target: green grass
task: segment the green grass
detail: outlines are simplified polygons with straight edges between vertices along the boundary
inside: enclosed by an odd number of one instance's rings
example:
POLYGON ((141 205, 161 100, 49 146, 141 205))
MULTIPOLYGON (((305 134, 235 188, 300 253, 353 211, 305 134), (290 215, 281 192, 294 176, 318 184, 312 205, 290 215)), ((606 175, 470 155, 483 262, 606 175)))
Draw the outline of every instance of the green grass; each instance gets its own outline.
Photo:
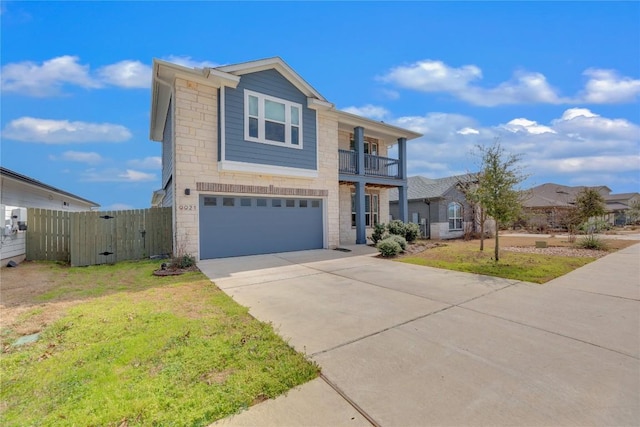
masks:
POLYGON ((279 338, 269 325, 256 321, 240 306, 199 273, 167 278, 150 276, 159 263, 143 262, 81 268, 53 268, 52 272, 59 275, 61 289, 54 289, 40 299, 46 301, 72 296, 85 299, 69 309, 60 319, 44 329, 38 342, 22 347, 6 347, 0 360, 2 401, 0 422, 3 426, 42 425, 121 425, 125 420, 127 425, 192 426, 206 425, 249 406, 254 402, 274 397, 317 376, 319 369, 279 338))
POLYGON ((492 259, 493 253, 493 247, 486 248, 482 253, 478 249, 477 242, 457 242, 450 244, 430 249, 418 255, 399 259, 398 261, 413 264, 511 279, 536 283, 544 283, 568 273, 595 260, 595 258, 589 258, 567 257, 502 251, 500 261, 496 262, 492 259))

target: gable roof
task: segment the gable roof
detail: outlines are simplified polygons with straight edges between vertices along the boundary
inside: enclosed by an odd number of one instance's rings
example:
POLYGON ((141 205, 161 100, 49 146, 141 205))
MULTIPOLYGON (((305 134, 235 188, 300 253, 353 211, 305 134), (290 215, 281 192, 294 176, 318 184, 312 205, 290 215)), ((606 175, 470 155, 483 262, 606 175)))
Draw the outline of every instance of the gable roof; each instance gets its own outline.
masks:
POLYGON ((297 88, 308 97, 311 97, 321 101, 327 102, 327 100, 307 82, 297 73, 280 57, 272 57, 263 59, 212 68, 211 69, 239 76, 246 74, 262 71, 270 69, 274 69, 284 76, 288 80, 297 88))
MULTIPOLYGON (((410 201, 414 200, 433 199, 441 198, 453 187, 460 182, 472 182, 477 180, 477 174, 473 173, 466 174, 434 179, 418 176, 412 176, 407 179, 407 200, 410 201)), ((389 202, 398 201, 398 191, 396 187, 389 190, 389 202)))
POLYGON ((57 188, 44 183, 24 175, 18 173, 4 167, 0 167, 0 176, 7 178, 45 190, 63 195, 67 197, 88 205, 92 207, 100 207, 100 205, 94 202, 57 188))
POLYGON ((242 75, 272 69, 276 70, 307 97, 307 107, 312 109, 329 110, 337 114, 340 127, 361 126, 366 128, 369 134, 388 140, 391 145, 393 141, 389 137, 412 139, 422 136, 422 134, 405 129, 338 110, 296 72, 279 56, 217 67, 197 68, 191 68, 153 58, 153 66, 151 100, 150 133, 150 139, 154 141, 162 141, 168 108, 170 102, 173 83, 176 77, 182 77, 203 84, 218 88, 224 86, 236 88, 242 75))

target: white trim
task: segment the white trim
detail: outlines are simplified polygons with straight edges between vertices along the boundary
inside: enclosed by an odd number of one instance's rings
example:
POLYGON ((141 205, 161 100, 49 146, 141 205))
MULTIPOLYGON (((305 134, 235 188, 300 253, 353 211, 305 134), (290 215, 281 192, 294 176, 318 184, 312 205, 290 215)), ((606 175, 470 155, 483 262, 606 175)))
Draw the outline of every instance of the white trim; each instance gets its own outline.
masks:
POLYGON ((319 129, 320 127, 318 111, 316 110, 314 111, 315 115, 315 130, 316 136, 315 134, 316 146, 316 170, 320 170, 320 166, 319 162, 320 157, 320 153, 319 146, 320 148, 319 135, 319 129))
POLYGON ((308 96, 314 97, 322 101, 326 101, 324 97, 321 95, 308 83, 287 64, 279 57, 273 57, 264 59, 251 61, 243 63, 217 67, 217 70, 226 73, 230 73, 234 75, 242 75, 266 70, 270 69, 274 69, 280 73, 303 93, 308 96))
POLYGON ((243 162, 225 160, 218 162, 218 171, 222 172, 227 171, 253 173, 257 174, 276 175, 287 176, 301 178, 318 178, 318 171, 315 170, 278 166, 243 162))
POLYGON ((220 161, 225 161, 226 157, 226 126, 225 122, 226 118, 225 114, 226 110, 225 105, 225 87, 220 87, 219 108, 219 112, 220 122, 219 126, 220 138, 220 151, 221 149, 220 157, 220 161))
POLYGON ((357 127, 359 126, 365 128, 368 134, 374 134, 379 135, 382 140, 385 136, 395 138, 404 137, 408 140, 414 139, 423 136, 422 134, 374 120, 359 116, 354 114, 339 110, 336 110, 339 124, 339 129, 351 131, 353 127, 357 127))
POLYGON ((307 107, 311 109, 318 110, 329 110, 334 108, 334 104, 331 103, 326 101, 321 100, 314 98, 308 97, 307 100, 307 107))
MULTIPOLYGON (((272 96, 246 89, 244 89, 244 138, 246 141, 297 149, 303 149, 303 144, 304 140, 303 133, 303 124, 304 118, 302 105, 298 103, 285 99, 272 96), (280 142, 267 139, 265 134, 266 130, 265 101, 270 101, 275 103, 284 105, 285 115, 285 119, 282 123, 285 128, 284 134, 285 142, 280 142), (249 132, 250 126, 249 101, 249 97, 257 98, 258 102, 258 114, 256 118, 258 119, 258 137, 252 137, 249 132), (299 123, 296 125, 292 124, 291 111, 292 106, 298 109, 298 118, 299 123), (298 144, 293 144, 291 140, 291 131, 293 127, 298 127, 298 144)), ((269 120, 275 123, 275 120, 269 120)))

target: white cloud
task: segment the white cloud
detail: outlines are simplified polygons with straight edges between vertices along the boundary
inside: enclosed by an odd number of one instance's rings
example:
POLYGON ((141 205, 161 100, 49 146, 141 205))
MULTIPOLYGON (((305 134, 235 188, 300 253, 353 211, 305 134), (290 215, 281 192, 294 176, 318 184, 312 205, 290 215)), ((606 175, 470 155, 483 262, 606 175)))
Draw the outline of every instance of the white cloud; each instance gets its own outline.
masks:
POLYGON ((553 128, 577 140, 591 140, 595 139, 600 140, 607 139, 630 140, 640 141, 640 127, 624 119, 613 119, 605 118, 591 112, 590 110, 582 108, 573 108, 565 111, 561 118, 552 121, 553 128))
POLYGON ((579 157, 571 157, 559 159, 548 159, 531 161, 531 165, 537 170, 543 170, 569 174, 582 173, 619 172, 640 171, 640 155, 630 155, 625 154, 621 155, 607 155, 579 157))
POLYGON ((628 77, 622 77, 614 70, 592 69, 588 69, 583 74, 590 77, 580 98, 582 102, 595 104, 614 103, 634 102, 640 93, 640 79, 632 79, 628 77))
POLYGON ((394 68, 388 73, 380 78, 382 81, 395 83, 402 87, 427 92, 458 92, 468 87, 471 82, 482 78, 482 72, 477 66, 471 65, 466 65, 459 68, 450 67, 440 61, 426 60, 422 60, 407 66, 399 66, 394 68))
POLYGON ((15 92, 30 96, 41 97, 59 95, 63 85, 70 84, 86 88, 100 88, 101 83, 92 78, 89 73, 89 66, 80 64, 77 56, 64 55, 45 61, 39 64, 29 61, 13 63, 2 66, 0 79, 2 90, 6 92, 15 92))
POLYGON ((583 73, 589 77, 584 90, 574 97, 562 96, 547 80, 546 76, 539 72, 517 71, 512 78, 493 87, 483 87, 479 83, 483 76, 480 68, 475 65, 464 65, 460 67, 453 67, 437 60, 425 60, 393 68, 378 79, 384 82, 394 84, 400 87, 430 93, 449 93, 455 97, 475 105, 486 106, 517 104, 533 104, 537 103, 552 104, 583 103, 595 104, 633 102, 640 93, 640 80, 620 76, 613 70, 589 69, 583 73))
POLYGON ((134 168, 145 169, 161 169, 162 163, 161 157, 157 156, 153 156, 151 157, 147 157, 143 159, 134 159, 127 162, 127 165, 134 168))
POLYGON ((208 61, 198 61, 194 60, 189 56, 181 56, 171 55, 164 58, 162 60, 180 65, 191 68, 213 68, 218 67, 221 65, 208 61))
MULTIPOLYGON (((507 151, 522 156, 522 164, 527 172, 532 174, 531 181, 554 182, 565 184, 582 181, 602 185, 608 185, 615 191, 618 186, 640 187, 640 125, 624 119, 603 117, 585 108, 572 108, 560 113, 558 118, 542 123, 529 118, 519 117, 504 123, 482 125, 472 118, 462 115, 442 113, 429 113, 423 116, 398 117, 389 122, 424 134, 424 137, 408 142, 408 175, 422 175, 433 178, 449 176, 478 170, 480 162, 477 156, 477 146, 491 144, 496 136, 507 151), (596 182, 594 177, 607 177, 607 180, 596 182)), ((391 157, 397 156, 396 152, 392 150, 391 157)))
POLYGON ((461 129, 455 132, 462 135, 478 135, 480 132, 477 130, 473 128, 469 127, 465 127, 461 129))
POLYGON ((151 88, 151 76, 152 72, 151 67, 139 61, 129 60, 125 60, 117 63, 101 67, 97 72, 98 78, 103 82, 115 86, 126 88, 151 88))
POLYGON ((131 169, 122 170, 118 169, 106 169, 102 170, 94 169, 89 169, 82 173, 82 180, 92 182, 128 182, 132 183, 141 182, 147 182, 156 181, 157 179, 156 174, 143 172, 131 169))
POLYGON ((142 172, 130 169, 128 169, 124 172, 119 174, 118 177, 124 181, 135 182, 143 182, 152 181, 156 180, 156 174, 142 172))
POLYGON ((382 120, 386 118, 390 115, 389 111, 383 107, 368 104, 362 107, 357 107, 353 106, 342 109, 343 111, 365 117, 375 120, 382 120))
POLYGON ((77 162, 91 164, 96 164, 100 163, 104 160, 101 155, 95 152, 66 151, 59 158, 51 156, 52 160, 60 160, 77 162))
POLYGON ((95 123, 76 121, 42 119, 30 117, 23 117, 10 121, 1 132, 4 138, 25 142, 32 142, 50 144, 84 143, 95 142, 122 142, 131 138, 132 134, 125 126, 108 123, 95 123))
POLYGON ((103 66, 92 73, 89 64, 81 64, 79 56, 63 55, 38 63, 27 61, 12 63, 2 66, 1 73, 1 87, 3 92, 13 92, 28 96, 41 97, 64 95, 64 86, 71 85, 89 89, 105 88, 111 86, 126 88, 150 88, 151 82, 151 67, 137 60, 124 60, 116 63, 103 66))
POLYGON ((134 207, 128 204, 120 203, 115 203, 108 206, 102 207, 101 210, 104 211, 125 210, 130 210, 134 209, 134 207))
POLYGON ((505 129, 511 132, 523 132, 531 134, 556 133, 553 129, 543 125, 539 125, 537 122, 522 118, 518 118, 510 121, 505 125, 501 126, 505 129))

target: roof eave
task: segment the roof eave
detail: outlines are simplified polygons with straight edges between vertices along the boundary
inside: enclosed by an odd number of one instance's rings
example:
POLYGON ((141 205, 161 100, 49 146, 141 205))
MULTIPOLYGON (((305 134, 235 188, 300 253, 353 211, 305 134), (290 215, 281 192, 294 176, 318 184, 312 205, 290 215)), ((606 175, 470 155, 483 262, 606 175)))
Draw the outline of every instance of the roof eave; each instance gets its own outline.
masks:
POLYGON ((359 126, 369 131, 396 138, 405 138, 409 140, 418 138, 424 135, 413 131, 370 119, 340 110, 336 110, 338 117, 339 125, 343 125, 355 127, 359 126))

